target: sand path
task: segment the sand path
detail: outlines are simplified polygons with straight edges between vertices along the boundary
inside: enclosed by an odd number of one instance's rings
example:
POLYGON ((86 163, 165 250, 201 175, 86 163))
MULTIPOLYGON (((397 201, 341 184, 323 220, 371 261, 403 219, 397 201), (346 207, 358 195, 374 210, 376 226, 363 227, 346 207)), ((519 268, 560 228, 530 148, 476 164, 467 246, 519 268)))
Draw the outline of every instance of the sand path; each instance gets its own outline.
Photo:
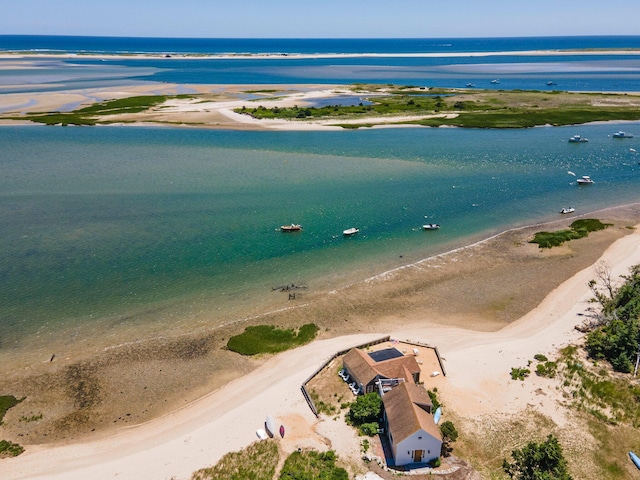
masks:
MULTIPOLYGON (((317 367, 335 351, 376 338, 383 334, 363 334, 323 340, 273 357, 258 369, 199 400, 171 414, 144 424, 122 430, 113 436, 92 442, 52 447, 32 447, 21 456, 0 462, 0 477, 4 479, 144 479, 187 479, 194 470, 213 464, 226 452, 238 450, 256 440, 255 430, 262 427, 266 415, 270 414, 289 427, 283 446, 289 451, 298 446, 320 448, 328 443, 312 431, 315 420, 300 392, 300 385, 317 367)), ((591 294, 586 283, 596 275, 591 267, 578 273, 551 292, 539 306, 517 321, 497 332, 487 333, 452 328, 409 325, 401 331, 389 332, 393 338, 417 340, 437 345, 445 359, 448 378, 438 380, 438 387, 449 408, 464 416, 495 412, 512 413, 534 406, 561 424, 563 419, 551 396, 537 397, 535 391, 545 387, 545 379, 533 377, 527 383, 512 381, 509 375, 511 367, 522 366, 537 353, 551 354, 561 346, 576 340, 580 335, 573 327, 580 322, 579 314, 586 310, 591 294)), ((640 231, 637 227, 635 232, 616 241, 601 257, 615 277, 627 273, 631 266, 640 263, 640 231)), ((323 426, 322 432, 331 440, 333 430, 339 435, 340 429, 323 426)))

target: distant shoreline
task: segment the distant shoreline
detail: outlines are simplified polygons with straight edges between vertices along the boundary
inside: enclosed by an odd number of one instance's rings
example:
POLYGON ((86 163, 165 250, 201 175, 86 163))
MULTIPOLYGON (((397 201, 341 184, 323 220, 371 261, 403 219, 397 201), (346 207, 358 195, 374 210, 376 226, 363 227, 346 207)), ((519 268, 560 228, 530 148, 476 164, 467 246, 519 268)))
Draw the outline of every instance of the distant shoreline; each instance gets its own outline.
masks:
POLYGON ((355 58, 428 58, 512 56, 533 56, 602 55, 623 55, 636 56, 640 55, 640 49, 614 49, 544 50, 501 51, 479 52, 450 52, 394 53, 289 53, 226 53, 222 54, 178 53, 171 52, 161 53, 135 52, 118 54, 93 52, 81 53, 31 51, 6 51, 0 52, 0 59, 57 58, 71 59, 75 58, 104 59, 153 59, 166 58, 168 62, 173 59, 207 60, 250 59, 308 59, 355 58))

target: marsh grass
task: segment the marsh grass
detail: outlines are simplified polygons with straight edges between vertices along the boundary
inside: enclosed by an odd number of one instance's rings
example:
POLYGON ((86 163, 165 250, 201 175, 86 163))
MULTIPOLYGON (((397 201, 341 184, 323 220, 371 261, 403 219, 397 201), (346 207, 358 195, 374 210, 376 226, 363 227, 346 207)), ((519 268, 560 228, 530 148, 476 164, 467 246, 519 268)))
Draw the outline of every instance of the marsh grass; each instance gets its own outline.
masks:
POLYGON ((582 219, 574 221, 570 226, 570 229, 560 230, 549 232, 544 231, 536 233, 530 243, 535 243, 539 245, 539 248, 550 248, 561 245, 566 242, 572 240, 587 237, 590 232, 601 230, 611 226, 611 224, 605 224, 596 219, 582 219))
POLYGON ((18 399, 14 396, 8 395, 10 396, 0 396, 0 425, 2 425, 3 418, 7 411, 17 405, 25 399, 18 399))
MULTIPOLYGON (((246 114, 258 119, 334 119, 338 121, 343 118, 356 119, 361 117, 382 116, 386 117, 401 116, 431 116, 435 114, 456 113, 454 118, 436 117, 397 122, 401 124, 415 124, 427 126, 454 126, 470 128, 523 128, 541 125, 567 125, 587 123, 595 121, 640 120, 640 98, 621 94, 594 94, 561 92, 521 91, 465 90, 433 88, 426 93, 423 88, 356 84, 353 88, 353 93, 372 93, 368 99, 372 105, 353 105, 349 106, 333 105, 318 107, 299 106, 266 108, 262 106, 236 109, 237 113, 246 114)), ((361 124, 337 124, 345 128, 360 128, 371 126, 366 121, 361 124)))
POLYGON ((178 98, 191 98, 191 95, 179 95, 175 96, 159 95, 152 95, 148 96, 138 96, 101 102, 69 112, 34 113, 26 115, 22 117, 14 117, 15 120, 28 120, 49 125, 94 125, 98 123, 110 123, 106 120, 99 117, 122 114, 127 114, 140 113, 165 102, 169 99, 178 98))
POLYGON ((272 325, 260 325, 247 327, 242 334, 231 337, 227 344, 227 348, 242 355, 254 355, 262 353, 278 353, 308 343, 315 338, 318 328, 315 324, 305 324, 297 330, 291 329, 281 330, 272 325))

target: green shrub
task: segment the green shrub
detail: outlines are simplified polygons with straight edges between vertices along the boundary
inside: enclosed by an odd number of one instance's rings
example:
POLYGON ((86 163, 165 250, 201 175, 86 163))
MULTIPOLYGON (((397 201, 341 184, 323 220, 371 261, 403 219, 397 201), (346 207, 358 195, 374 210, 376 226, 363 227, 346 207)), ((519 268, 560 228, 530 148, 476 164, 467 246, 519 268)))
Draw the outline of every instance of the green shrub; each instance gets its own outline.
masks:
POLYGON ((427 392, 429 396, 432 403, 432 405, 434 412, 439 406, 440 408, 441 404, 438 399, 437 396, 437 388, 432 389, 434 390, 428 390, 427 392))
POLYGON ((347 415, 348 420, 355 426, 360 426, 369 423, 378 422, 380 418, 382 410, 382 399, 377 393, 373 392, 362 396, 358 396, 355 401, 351 404, 350 409, 347 415))
POLYGON ((529 376, 530 372, 530 370, 526 368, 512 368, 511 371, 511 378, 514 380, 519 380, 524 381, 525 378, 529 376))
POLYGON ((359 432, 363 435, 369 436, 371 437, 377 435, 379 427, 379 426, 378 422, 373 422, 369 423, 365 423, 360 425, 359 428, 359 432))
MULTIPOLYGON (((624 284, 617 288, 612 288, 610 296, 601 294, 597 300, 601 302, 603 316, 609 321, 587 334, 586 345, 587 352, 593 360, 607 360, 617 372, 629 373, 633 370, 640 337, 640 264, 631 268, 629 275, 623 276, 624 284)), ((596 284, 593 280, 589 285, 596 284)))
POLYGON ((509 463, 506 459, 503 462, 503 468, 509 477, 519 480, 571 480, 568 470, 567 463, 563 455, 561 446, 558 441, 553 435, 549 435, 546 441, 539 443, 531 442, 521 449, 512 451, 513 463, 509 463))
POLYGON ((9 457, 14 457, 19 455, 24 452, 24 448, 20 445, 6 440, 0 440, 0 458, 9 457))
POLYGON ((336 466, 337 457, 334 451, 330 450, 322 453, 315 451, 296 451, 289 455, 285 461, 279 477, 280 480, 348 480, 348 472, 343 468, 336 466))
POLYGON ((534 354, 534 359, 538 361, 545 362, 548 360, 546 356, 542 354, 536 354, 535 356, 534 354))
POLYGON ((543 363, 538 364, 536 368, 536 374, 543 377, 553 378, 556 376, 557 368, 557 363, 552 361, 548 361, 543 363))
POLYGON ((442 452, 441 452, 443 456, 449 456, 453 449, 451 445, 453 443, 457 440, 459 434, 453 423, 450 421, 444 421, 440 426, 440 431, 442 435, 443 440, 442 447, 442 452))

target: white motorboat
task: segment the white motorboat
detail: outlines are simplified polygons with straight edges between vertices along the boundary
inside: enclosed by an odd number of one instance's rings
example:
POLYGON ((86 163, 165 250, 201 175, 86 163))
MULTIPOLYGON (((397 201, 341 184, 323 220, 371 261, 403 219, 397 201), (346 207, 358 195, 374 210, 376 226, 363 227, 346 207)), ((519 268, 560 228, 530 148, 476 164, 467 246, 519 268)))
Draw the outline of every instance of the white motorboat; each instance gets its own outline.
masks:
POLYGON ((578 185, 589 185, 594 183, 594 181, 590 178, 591 177, 586 175, 576 180, 576 181, 578 185))
POLYGON ((423 225, 423 229, 426 230, 436 230, 440 229, 440 225, 439 224, 431 223, 429 224, 427 224, 423 225))
POLYGON ((575 135, 571 137, 568 141, 572 143, 584 143, 588 142, 588 139, 583 137, 580 136, 582 135, 575 135))
POLYGON ((352 236, 358 233, 359 231, 359 229, 355 227, 353 227, 343 231, 343 235, 346 236, 352 236))
POLYGON ((575 208, 573 207, 565 208, 567 207, 563 208, 562 208, 560 212, 562 214, 567 214, 575 212, 575 208))
POLYGON ((302 230, 302 226, 298 224, 291 224, 289 225, 283 225, 279 228, 283 232, 295 232, 300 231, 302 230))
POLYGON ((618 131, 612 135, 614 139, 615 138, 633 138, 633 135, 625 132, 623 131, 618 131))

